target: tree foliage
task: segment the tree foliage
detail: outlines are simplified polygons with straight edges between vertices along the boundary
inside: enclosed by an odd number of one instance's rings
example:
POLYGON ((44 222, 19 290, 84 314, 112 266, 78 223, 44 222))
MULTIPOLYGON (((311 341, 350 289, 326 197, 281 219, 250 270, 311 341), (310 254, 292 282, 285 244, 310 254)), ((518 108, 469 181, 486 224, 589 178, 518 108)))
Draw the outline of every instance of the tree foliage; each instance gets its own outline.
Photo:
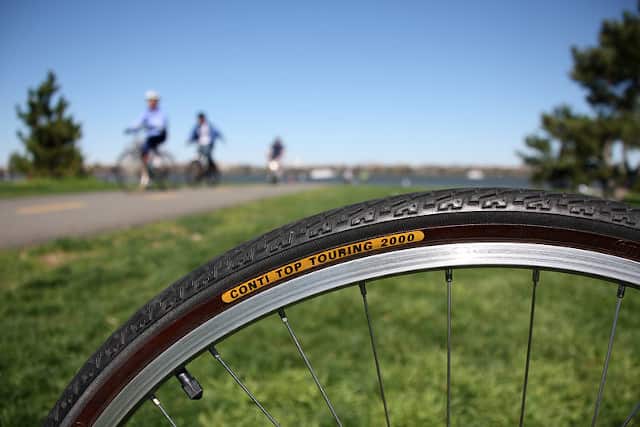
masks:
POLYGON ((587 99, 590 104, 600 110, 600 114, 611 115, 618 115, 630 112, 637 111, 640 92, 640 16, 629 12, 625 12, 621 21, 604 21, 600 30, 598 46, 584 49, 572 48, 572 53, 574 64, 570 77, 588 91, 587 99))
POLYGON ((26 132, 20 130, 16 133, 26 149, 26 155, 14 153, 10 157, 9 167, 11 171, 25 174, 31 176, 45 176, 58 177, 77 176, 83 174, 83 157, 76 144, 81 136, 81 125, 66 113, 70 103, 62 96, 56 96, 60 88, 54 73, 50 71, 45 80, 35 89, 29 89, 27 102, 25 108, 16 107, 17 116, 25 124, 26 132))
POLYGON ((536 182, 546 182, 555 186, 575 188, 580 184, 598 183, 607 194, 615 187, 632 185, 638 175, 638 166, 630 165, 627 154, 630 150, 640 148, 640 17, 637 13, 625 12, 621 20, 604 21, 601 27, 597 46, 581 49, 573 47, 571 51, 574 63, 570 74, 572 79, 585 89, 587 101, 592 108, 592 115, 576 114, 567 106, 556 107, 551 113, 541 114, 541 132, 527 137, 524 142, 529 151, 519 154, 533 170, 532 179, 536 182), (615 146, 621 147, 622 161, 614 163, 612 153, 615 146))

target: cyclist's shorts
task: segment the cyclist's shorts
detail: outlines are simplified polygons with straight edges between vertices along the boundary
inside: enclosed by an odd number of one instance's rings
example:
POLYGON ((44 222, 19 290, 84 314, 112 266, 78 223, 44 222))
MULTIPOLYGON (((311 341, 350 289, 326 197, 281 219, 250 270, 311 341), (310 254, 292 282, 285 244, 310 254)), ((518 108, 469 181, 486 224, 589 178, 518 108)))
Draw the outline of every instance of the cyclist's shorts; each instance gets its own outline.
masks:
POLYGON ((144 155, 148 154, 150 150, 157 151, 158 146, 163 143, 166 139, 166 132, 164 132, 159 135, 147 137, 142 147, 142 154, 144 155))

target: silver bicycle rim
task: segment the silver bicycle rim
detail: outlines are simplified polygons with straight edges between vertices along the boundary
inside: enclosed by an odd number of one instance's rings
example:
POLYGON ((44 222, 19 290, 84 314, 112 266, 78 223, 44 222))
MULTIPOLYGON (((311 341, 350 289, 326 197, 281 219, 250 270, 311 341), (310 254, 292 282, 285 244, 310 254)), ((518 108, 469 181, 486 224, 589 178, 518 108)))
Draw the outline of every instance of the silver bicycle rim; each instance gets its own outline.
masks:
POLYGON ((258 318, 283 307, 318 294, 366 280, 416 271, 456 267, 469 267, 490 266, 540 268, 596 276, 607 280, 623 282, 636 287, 640 286, 640 263, 610 255, 572 248, 538 244, 518 243, 464 243, 406 249, 375 255, 346 262, 312 272, 262 292, 245 301, 235 305, 200 326, 182 338, 146 366, 109 404, 96 421, 95 426, 115 426, 170 373, 205 349, 210 344, 258 318))

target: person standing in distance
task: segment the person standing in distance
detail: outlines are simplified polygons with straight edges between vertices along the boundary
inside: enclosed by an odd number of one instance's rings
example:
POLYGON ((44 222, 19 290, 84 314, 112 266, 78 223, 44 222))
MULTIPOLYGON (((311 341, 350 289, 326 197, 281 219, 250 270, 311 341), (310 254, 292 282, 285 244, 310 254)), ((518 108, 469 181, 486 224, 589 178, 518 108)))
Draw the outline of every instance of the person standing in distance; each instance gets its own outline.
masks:
POLYGON ((157 152, 158 146, 166 141, 168 133, 168 121, 166 116, 159 106, 160 96, 156 91, 150 90, 145 93, 148 108, 134 125, 126 129, 125 133, 131 133, 143 130, 145 133, 145 140, 141 149, 141 155, 144 166, 140 185, 145 188, 149 183, 149 178, 151 170, 149 163, 149 155, 151 151, 157 152))

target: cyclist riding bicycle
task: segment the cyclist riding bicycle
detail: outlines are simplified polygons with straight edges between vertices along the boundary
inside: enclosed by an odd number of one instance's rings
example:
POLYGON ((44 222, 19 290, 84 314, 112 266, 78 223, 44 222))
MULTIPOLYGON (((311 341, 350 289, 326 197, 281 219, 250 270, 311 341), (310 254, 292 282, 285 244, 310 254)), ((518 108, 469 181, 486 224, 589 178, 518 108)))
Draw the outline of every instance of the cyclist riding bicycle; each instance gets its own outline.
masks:
POLYGON ((215 142, 218 139, 224 142, 224 138, 220 131, 213 126, 207 119, 205 113, 201 112, 197 114, 197 123, 191 132, 191 136, 189 142, 198 144, 198 152, 207 158, 208 166, 209 171, 214 171, 216 169, 212 154, 215 142))
POLYGON ((168 133, 168 121, 166 116, 163 111, 159 108, 160 95, 152 90, 145 92, 145 98, 148 104, 148 108, 134 125, 126 129, 124 133, 133 133, 144 129, 146 137, 141 149, 141 157, 145 166, 141 183, 142 186, 146 186, 149 182, 150 167, 149 160, 151 152, 157 153, 159 145, 166 141, 168 133))
POLYGON ((267 180, 274 184, 275 184, 282 180, 283 176, 282 163, 282 158, 284 154, 284 146, 278 136, 270 146, 267 158, 267 180))

